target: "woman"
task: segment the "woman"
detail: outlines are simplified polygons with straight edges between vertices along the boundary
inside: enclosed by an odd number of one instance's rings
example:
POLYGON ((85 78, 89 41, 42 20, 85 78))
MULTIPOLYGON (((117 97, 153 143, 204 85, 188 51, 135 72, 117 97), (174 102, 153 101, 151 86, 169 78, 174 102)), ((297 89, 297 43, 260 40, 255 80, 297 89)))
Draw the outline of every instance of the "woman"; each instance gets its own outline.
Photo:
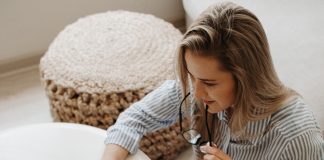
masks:
POLYGON ((178 117, 182 120, 188 112, 192 122, 190 127, 181 125, 183 136, 187 141, 193 144, 195 153, 197 159, 213 159, 217 160, 240 159, 254 160, 267 159, 308 159, 317 160, 324 159, 324 141, 319 127, 311 111, 296 92, 284 86, 276 74, 272 61, 266 36, 260 22, 254 14, 240 6, 228 2, 211 6, 205 11, 200 16, 191 26, 185 34, 179 46, 177 66, 179 79, 167 81, 161 86, 133 105, 126 111, 121 114, 116 124, 108 129, 108 135, 106 141, 107 146, 103 159, 125 159, 128 153, 134 153, 143 134, 168 126, 176 122, 178 117))

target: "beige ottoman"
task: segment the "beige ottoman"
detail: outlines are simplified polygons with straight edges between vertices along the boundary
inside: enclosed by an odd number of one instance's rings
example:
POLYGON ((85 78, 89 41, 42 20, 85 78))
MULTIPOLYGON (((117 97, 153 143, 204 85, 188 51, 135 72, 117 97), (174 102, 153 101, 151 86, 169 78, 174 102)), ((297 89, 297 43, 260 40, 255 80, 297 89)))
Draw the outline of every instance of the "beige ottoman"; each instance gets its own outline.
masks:
MULTIPOLYGON (((85 17, 66 27, 54 40, 46 53, 42 58, 40 63, 41 79, 50 102, 51 111, 54 121, 58 121, 87 124, 105 129, 114 124, 119 114, 127 108, 133 103, 137 101, 168 79, 174 79, 174 60, 178 41, 181 39, 181 33, 170 24, 162 20, 150 15, 123 11, 112 11, 104 13, 98 14, 85 17)), ((178 124, 177 124, 166 129, 160 130, 144 137, 141 143, 141 150, 147 154, 151 159, 173 159, 188 145, 183 141, 179 131, 178 124)))

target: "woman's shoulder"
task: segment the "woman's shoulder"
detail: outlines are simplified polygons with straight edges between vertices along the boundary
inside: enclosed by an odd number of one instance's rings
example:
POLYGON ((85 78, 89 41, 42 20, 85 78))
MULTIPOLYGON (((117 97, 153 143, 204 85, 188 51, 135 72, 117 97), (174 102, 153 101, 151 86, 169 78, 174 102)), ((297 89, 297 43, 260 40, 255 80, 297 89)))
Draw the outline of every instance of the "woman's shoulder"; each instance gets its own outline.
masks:
POLYGON ((314 116, 313 112, 310 110, 309 106, 305 103, 303 99, 299 97, 294 97, 280 108, 279 110, 272 114, 270 124, 276 133, 280 135, 290 139, 310 132, 318 133, 317 132, 321 134, 321 130, 317 121, 314 116))
POLYGON ((322 132, 315 118, 313 113, 303 99, 298 97, 291 100, 280 108, 279 110, 272 115, 270 123, 272 127, 270 134, 271 139, 270 143, 272 143, 271 148, 271 153, 277 153, 275 159, 286 159, 289 157, 288 159, 322 159, 324 154, 323 149, 324 142, 322 132))

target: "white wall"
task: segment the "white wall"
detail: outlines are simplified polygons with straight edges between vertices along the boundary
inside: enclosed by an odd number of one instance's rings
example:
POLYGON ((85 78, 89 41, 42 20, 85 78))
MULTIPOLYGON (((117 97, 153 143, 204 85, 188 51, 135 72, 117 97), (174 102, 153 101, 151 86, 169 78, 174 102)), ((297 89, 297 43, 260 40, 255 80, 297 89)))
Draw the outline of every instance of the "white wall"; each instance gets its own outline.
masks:
POLYGON ((176 23, 184 19, 184 11, 182 5, 181 0, 0 0, 0 67, 10 63, 19 62, 30 57, 38 57, 44 53, 53 39, 66 25, 74 22, 80 17, 91 14, 112 10, 121 9, 145 13, 149 13, 173 23, 176 23))

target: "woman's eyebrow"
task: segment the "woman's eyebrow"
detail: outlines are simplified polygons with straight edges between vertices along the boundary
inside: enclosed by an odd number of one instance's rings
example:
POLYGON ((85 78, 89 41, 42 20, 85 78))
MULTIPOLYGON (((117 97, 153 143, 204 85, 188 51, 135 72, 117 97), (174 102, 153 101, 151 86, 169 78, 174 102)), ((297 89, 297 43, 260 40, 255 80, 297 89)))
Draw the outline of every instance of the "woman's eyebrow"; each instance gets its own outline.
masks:
MULTIPOLYGON (((202 81, 216 81, 218 80, 208 79, 196 78, 202 81)), ((188 75, 189 73, 192 77, 193 76, 189 71, 187 68, 188 75)))

